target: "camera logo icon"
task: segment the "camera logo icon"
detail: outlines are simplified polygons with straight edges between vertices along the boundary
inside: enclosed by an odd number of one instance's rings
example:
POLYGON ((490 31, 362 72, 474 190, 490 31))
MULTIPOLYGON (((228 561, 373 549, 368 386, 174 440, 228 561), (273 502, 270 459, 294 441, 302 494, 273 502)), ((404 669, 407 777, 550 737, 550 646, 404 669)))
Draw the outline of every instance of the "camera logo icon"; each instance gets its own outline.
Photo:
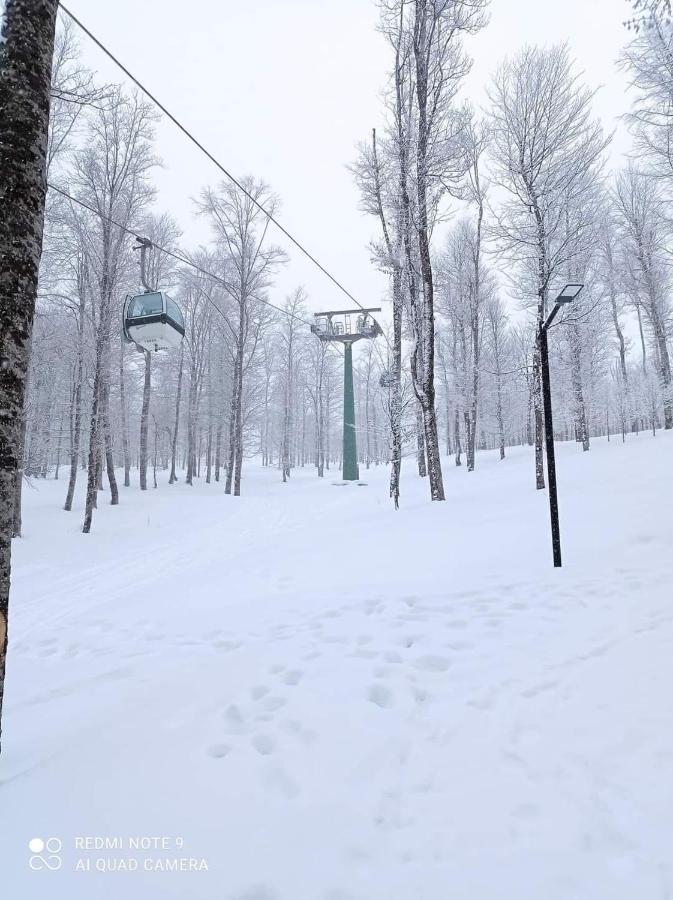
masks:
POLYGON ((61 856, 62 844, 61 840, 55 837, 44 839, 37 837, 31 839, 28 844, 31 855, 29 859, 29 864, 30 868, 36 871, 45 869, 53 871, 59 870, 62 865, 62 860, 61 856))

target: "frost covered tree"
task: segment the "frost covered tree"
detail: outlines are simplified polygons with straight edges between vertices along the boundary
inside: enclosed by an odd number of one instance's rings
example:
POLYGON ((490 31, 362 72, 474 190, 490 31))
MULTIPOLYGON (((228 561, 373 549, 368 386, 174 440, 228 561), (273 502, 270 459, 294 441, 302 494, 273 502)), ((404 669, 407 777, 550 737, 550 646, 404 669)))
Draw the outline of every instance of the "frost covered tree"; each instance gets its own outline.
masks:
POLYGON ((400 182, 396 170, 395 137, 389 136, 382 145, 373 128, 371 145, 360 145, 358 157, 352 169, 361 197, 363 209, 378 218, 383 241, 372 243, 373 258, 379 268, 389 276, 391 285, 392 315, 393 324, 390 357, 390 366, 386 374, 390 403, 389 414, 391 455, 390 494, 396 509, 399 505, 401 467, 402 463, 402 362, 404 265, 402 251, 403 238, 399 186, 400 182))
MULTIPOLYGON (((142 275, 144 282, 143 286, 150 290, 166 289, 172 282, 175 270, 175 259, 164 252, 157 249, 156 245, 174 252, 180 236, 180 230, 170 215, 165 213, 161 216, 149 215, 142 224, 142 236, 152 243, 145 251, 141 261, 144 271, 142 275)), ((142 402, 139 435, 139 478, 141 490, 147 490, 148 441, 152 379, 152 352, 143 350, 144 372, 142 402)), ((122 394, 122 429, 124 437, 125 457, 125 485, 128 485, 128 457, 124 399, 122 394)), ((123 345, 120 360, 120 384, 124 384, 123 359, 123 345)), ((143 254, 142 247, 139 252, 143 254)))
POLYGON ((216 189, 207 188, 202 192, 198 205, 199 211, 208 218, 221 253, 227 262, 227 286, 235 306, 232 325, 235 349, 225 492, 239 496, 244 448, 243 434, 244 416, 243 403, 245 375, 254 357, 260 336, 262 311, 259 302, 271 284, 278 267, 285 260, 285 254, 280 248, 266 241, 269 220, 264 209, 273 215, 278 205, 278 200, 266 183, 247 176, 242 182, 248 194, 243 193, 231 183, 223 183, 216 189))
POLYGON ((659 383, 665 428, 673 428, 673 391, 669 345, 671 322, 671 308, 670 299, 671 275, 668 254, 670 227, 663 196, 656 182, 634 167, 630 166, 618 176, 615 187, 615 198, 625 264, 625 278, 628 284, 627 289, 638 314, 644 361, 646 356, 643 324, 647 330, 659 383))
POLYGON ((650 172, 656 177, 665 180, 670 187, 673 177, 673 27, 655 15, 647 28, 643 28, 624 50, 620 58, 621 66, 630 75, 634 101, 626 120, 634 137, 635 147, 640 159, 646 161, 650 172))
POLYGON ((128 229, 135 227, 143 210, 153 195, 153 189, 146 176, 156 163, 152 149, 153 127, 156 116, 151 107, 136 95, 128 97, 118 88, 107 104, 99 107, 91 114, 89 140, 76 156, 72 181, 80 198, 95 210, 88 238, 88 253, 95 283, 94 317, 96 324, 94 375, 87 480, 87 492, 83 532, 90 532, 98 484, 98 472, 105 467, 109 480, 112 506, 118 503, 118 490, 115 472, 110 414, 110 380, 111 340, 115 316, 120 310, 119 291, 129 248, 128 229))
MULTIPOLYGON (((485 3, 480 0, 416 0, 382 0, 380 28, 392 50, 393 60, 386 100, 387 122, 384 152, 379 156, 375 139, 370 152, 361 152, 356 171, 366 208, 380 219, 383 237, 383 252, 379 254, 379 264, 391 274, 394 303, 402 290, 412 339, 410 366, 421 422, 419 442, 427 468, 431 499, 444 500, 435 397, 435 282, 431 245, 433 229, 440 215, 441 200, 450 185, 459 177, 461 160, 459 136, 465 117, 456 100, 459 88, 471 65, 462 47, 462 36, 474 33, 485 24, 485 3)), ((391 373, 398 385, 396 403, 399 408, 399 360, 401 356, 401 317, 396 318, 393 339, 393 364, 391 373)), ((397 504, 399 471, 394 465, 391 492, 397 504)))
MULTIPOLYGON (((490 87, 491 110, 490 123, 493 139, 494 179, 507 193, 493 230, 503 254, 520 266, 538 329, 548 312, 549 292, 553 280, 566 277, 575 257, 590 241, 595 222, 593 203, 585 213, 583 197, 591 196, 601 175, 608 141, 592 111, 593 92, 582 83, 565 44, 548 48, 526 47, 500 65, 490 87), (572 210, 572 220, 569 226, 566 213, 572 210)), ((539 345, 536 340, 531 378, 535 436, 535 468, 537 489, 544 488, 542 444, 542 406, 539 345)))
POLYGON ((306 295, 302 288, 298 288, 286 299, 278 333, 279 343, 279 350, 284 362, 282 373, 283 377, 282 435, 281 458, 282 479, 284 483, 289 479, 291 472, 291 445, 295 423, 294 409, 295 403, 295 386, 297 370, 300 364, 302 347, 302 324, 299 320, 306 317, 305 306, 306 295))

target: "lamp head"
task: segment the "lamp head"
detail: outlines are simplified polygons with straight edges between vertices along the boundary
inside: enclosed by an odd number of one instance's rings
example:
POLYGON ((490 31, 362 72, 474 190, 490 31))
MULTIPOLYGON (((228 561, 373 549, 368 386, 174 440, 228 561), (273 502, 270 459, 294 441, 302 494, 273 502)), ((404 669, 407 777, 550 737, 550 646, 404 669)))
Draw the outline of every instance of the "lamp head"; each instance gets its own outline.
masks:
POLYGON ((563 288, 554 301, 558 304, 567 304, 573 302, 577 297, 585 285, 578 283, 568 283, 563 288))

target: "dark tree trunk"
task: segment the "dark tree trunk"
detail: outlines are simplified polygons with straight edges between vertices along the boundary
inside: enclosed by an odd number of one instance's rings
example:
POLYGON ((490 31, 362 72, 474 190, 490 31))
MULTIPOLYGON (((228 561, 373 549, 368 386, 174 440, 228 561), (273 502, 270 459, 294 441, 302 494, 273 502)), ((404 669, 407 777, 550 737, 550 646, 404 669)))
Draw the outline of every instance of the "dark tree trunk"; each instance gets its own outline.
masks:
POLYGON ((578 441, 582 443, 583 451, 588 451, 590 447, 590 441, 588 429, 581 368, 581 345, 578 324, 572 324, 570 338, 572 363, 571 368, 571 376, 576 420, 578 431, 578 441))
POLYGON ((144 492, 147 488, 148 444, 149 412, 151 392, 151 366, 152 360, 150 351, 144 350, 144 378, 143 393, 141 413, 139 447, 139 475, 140 487, 144 492))
POLYGON ((69 483, 64 508, 67 511, 71 512, 77 476, 77 467, 80 449, 81 435, 81 405, 83 362, 83 332, 84 318, 81 314, 78 324, 78 356, 76 366, 71 412, 71 442, 69 483))
POLYGON ((209 422, 207 434, 206 451, 206 483, 211 484, 212 460, 212 424, 209 422))
POLYGON ((215 481, 219 482, 220 478, 221 458, 221 450, 222 438, 223 424, 220 418, 216 429, 215 450, 215 481))
POLYGON ((416 406, 416 426, 417 448, 417 459, 418 473, 420 477, 427 477, 426 451, 425 444, 424 424, 423 419, 423 409, 417 401, 416 406))
POLYGON ((417 347, 421 355, 420 380, 416 366, 411 366, 417 396, 422 408, 431 500, 436 501, 445 500, 435 405, 434 362, 434 284, 430 251, 427 191, 428 169, 428 148, 430 128, 427 112, 428 96, 428 43, 431 39, 428 30, 428 3, 417 1, 415 8, 414 40, 416 84, 416 95, 418 106, 418 135, 416 147, 417 238, 423 286, 420 321, 420 333, 417 337, 417 347))
POLYGON ((0 36, 0 420, 0 717, 2 712, 8 633, 8 614, 11 564, 11 540, 14 529, 15 490, 21 465, 23 409, 42 243, 46 186, 46 158, 48 139, 51 70, 58 0, 7 0, 0 36))
POLYGON ((188 430, 187 463, 186 484, 192 485, 196 472, 196 450, 195 446, 196 440, 196 414, 197 392, 197 376, 195 364, 192 363, 190 374, 190 382, 188 398, 188 430))
POLYGON ((20 418, 20 430, 19 428, 20 440, 17 455, 17 459, 18 463, 14 479, 13 492, 13 512, 12 537, 20 537, 22 529, 22 491, 24 471, 24 457, 26 426, 27 425, 25 411, 26 410, 22 410, 20 418))
POLYGON ((176 399, 175 416, 171 450, 171 469, 169 479, 169 484, 173 484, 177 480, 176 469, 176 459, 179 427, 180 407, 182 383, 183 369, 184 351, 181 346, 179 364, 176 399))
POLYGON ((455 407, 454 424, 454 433, 455 455, 455 466, 462 466, 461 453, 462 455, 462 448, 460 430, 460 415, 458 407, 455 407))
POLYGON ((121 420, 122 442, 124 473, 124 487, 130 486, 130 468, 131 464, 129 448, 128 419, 126 404, 125 376, 124 361, 124 341, 122 338, 120 349, 120 406, 121 420))
POLYGON ((101 411, 101 419, 105 457, 105 462, 111 496, 111 505, 118 505, 119 501, 119 495, 114 466, 114 462, 112 438, 109 413, 109 387, 107 383, 103 384, 101 411))
POLYGON ((238 370, 235 365, 234 372, 230 410, 229 433, 229 444, 226 470, 225 489, 225 494, 231 494, 233 481, 235 457, 236 453, 236 414, 237 392, 238 370))

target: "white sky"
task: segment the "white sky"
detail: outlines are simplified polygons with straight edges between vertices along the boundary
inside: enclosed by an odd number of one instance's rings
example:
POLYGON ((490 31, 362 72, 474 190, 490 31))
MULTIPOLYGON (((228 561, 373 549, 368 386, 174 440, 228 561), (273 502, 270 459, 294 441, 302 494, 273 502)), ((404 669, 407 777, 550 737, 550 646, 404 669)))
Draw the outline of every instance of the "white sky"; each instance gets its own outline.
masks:
MULTIPOLYGON (((358 196, 345 165, 354 158, 354 145, 381 124, 380 94, 389 60, 385 43, 376 31, 377 11, 374 0, 189 0, 117 0, 114 4, 91 0, 67 0, 70 8, 236 176, 249 173, 265 178, 282 197, 281 220, 365 306, 380 305, 386 282, 372 267, 366 243, 377 234, 375 221, 358 211, 358 196)), ((567 40, 590 86, 601 87, 595 108, 609 130, 628 106, 625 77, 615 67, 615 57, 629 35, 622 23, 630 10, 626 0, 492 0, 490 25, 467 45, 475 61, 465 93, 479 105, 483 100, 483 88, 498 61, 525 43, 548 43, 567 40)), ((203 222, 194 219, 192 199, 204 184, 219 181, 217 169, 169 122, 160 124, 158 150, 166 167, 155 176, 159 188, 158 209, 171 211, 184 230, 183 246, 190 249, 208 237, 203 222)), ((313 308, 345 308, 350 304, 320 272, 294 250, 271 298, 277 301, 299 283, 307 287, 313 308)), ((109 81, 123 77, 83 35, 84 61, 109 81)), ((629 144, 621 126, 614 146, 615 164, 629 144)))

